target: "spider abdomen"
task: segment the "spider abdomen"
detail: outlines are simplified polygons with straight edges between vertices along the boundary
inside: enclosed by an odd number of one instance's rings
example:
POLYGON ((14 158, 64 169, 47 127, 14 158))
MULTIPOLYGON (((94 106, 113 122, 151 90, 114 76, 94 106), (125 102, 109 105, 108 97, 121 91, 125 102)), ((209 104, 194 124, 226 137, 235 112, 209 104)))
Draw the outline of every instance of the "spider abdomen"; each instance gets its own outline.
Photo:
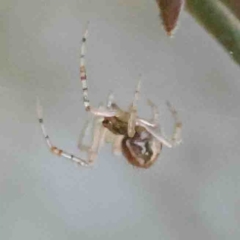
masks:
POLYGON ((162 144, 154 138, 148 133, 149 132, 144 131, 140 133, 137 132, 132 139, 127 136, 126 135, 122 141, 122 151, 123 155, 127 158, 128 162, 137 167, 144 168, 149 168, 157 159, 160 153, 162 148, 162 144))

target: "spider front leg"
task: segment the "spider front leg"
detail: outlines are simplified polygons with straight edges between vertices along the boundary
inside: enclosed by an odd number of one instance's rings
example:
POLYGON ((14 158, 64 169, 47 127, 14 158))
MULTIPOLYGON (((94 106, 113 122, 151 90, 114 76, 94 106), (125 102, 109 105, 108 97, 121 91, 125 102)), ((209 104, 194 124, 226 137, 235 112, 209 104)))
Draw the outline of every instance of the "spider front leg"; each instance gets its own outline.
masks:
POLYGON ((141 85, 141 81, 139 80, 136 88, 133 101, 131 105, 130 106, 129 111, 130 117, 129 115, 128 126, 128 135, 129 137, 133 137, 135 134, 135 130, 137 115, 137 102, 139 98, 139 94, 141 85))
POLYGON ((83 159, 75 156, 72 154, 68 153, 63 150, 62 150, 55 146, 51 143, 50 138, 46 131, 44 124, 43 117, 43 112, 42 107, 38 98, 37 99, 37 114, 38 118, 42 131, 44 137, 47 145, 50 151, 54 154, 61 157, 69 159, 83 166, 87 166, 91 164, 93 161, 94 160, 90 158, 86 160, 83 159))
POLYGON ((80 54, 80 81, 82 86, 83 98, 83 103, 86 111, 91 113, 96 116, 108 117, 112 117, 116 115, 116 111, 115 111, 111 109, 97 109, 92 107, 90 103, 89 95, 88 94, 87 77, 85 59, 86 47, 86 43, 88 35, 88 25, 87 23, 87 27, 82 38, 80 54))

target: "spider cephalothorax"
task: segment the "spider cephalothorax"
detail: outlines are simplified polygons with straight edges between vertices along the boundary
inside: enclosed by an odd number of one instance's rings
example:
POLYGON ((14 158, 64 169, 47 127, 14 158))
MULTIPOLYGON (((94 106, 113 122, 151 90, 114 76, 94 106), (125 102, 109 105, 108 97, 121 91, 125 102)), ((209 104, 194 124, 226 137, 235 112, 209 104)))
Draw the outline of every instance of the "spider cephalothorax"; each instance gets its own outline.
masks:
POLYGON ((169 140, 162 136, 160 126, 158 122, 159 113, 156 106, 148 99, 148 103, 152 110, 152 120, 147 120, 137 117, 137 101, 139 97, 140 85, 140 80, 138 83, 135 91, 134 98, 128 110, 124 111, 113 101, 113 93, 109 95, 106 107, 101 106, 97 108, 92 107, 88 96, 87 79, 85 64, 85 44, 89 30, 86 30, 82 39, 80 62, 80 77, 83 93, 83 101, 85 110, 93 115, 93 140, 90 146, 83 143, 85 132, 88 128, 90 122, 88 121, 81 134, 78 146, 80 150, 88 152, 88 156, 87 160, 77 157, 62 150, 52 145, 49 136, 47 135, 43 121, 42 112, 42 108, 39 101, 38 102, 37 109, 38 117, 46 142, 52 153, 72 160, 84 166, 90 165, 95 159, 99 149, 105 141, 113 144, 113 152, 117 153, 121 152, 127 159, 130 164, 142 168, 148 168, 156 161, 161 151, 163 145, 171 148, 181 142, 181 135, 182 123, 178 118, 176 110, 168 103, 166 103, 174 119, 175 123, 174 131, 172 136, 169 140))
POLYGON ((127 132, 128 126, 128 122, 124 121, 123 121, 117 117, 113 116, 115 117, 105 117, 103 121, 102 120, 102 125, 106 128, 111 132, 116 135, 125 135, 127 132))

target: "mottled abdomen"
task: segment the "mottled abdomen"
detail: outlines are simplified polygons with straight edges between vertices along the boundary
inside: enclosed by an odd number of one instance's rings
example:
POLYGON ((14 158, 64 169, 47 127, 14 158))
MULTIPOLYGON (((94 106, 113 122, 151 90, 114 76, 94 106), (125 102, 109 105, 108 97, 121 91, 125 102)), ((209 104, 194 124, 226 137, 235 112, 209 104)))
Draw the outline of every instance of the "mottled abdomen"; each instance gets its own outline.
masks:
POLYGON ((145 132, 138 133, 137 132, 133 138, 125 137, 122 142, 122 152, 123 154, 127 159, 129 163, 137 167, 144 168, 149 168, 157 159, 160 153, 162 148, 162 144, 154 138, 147 132, 143 131, 145 132))

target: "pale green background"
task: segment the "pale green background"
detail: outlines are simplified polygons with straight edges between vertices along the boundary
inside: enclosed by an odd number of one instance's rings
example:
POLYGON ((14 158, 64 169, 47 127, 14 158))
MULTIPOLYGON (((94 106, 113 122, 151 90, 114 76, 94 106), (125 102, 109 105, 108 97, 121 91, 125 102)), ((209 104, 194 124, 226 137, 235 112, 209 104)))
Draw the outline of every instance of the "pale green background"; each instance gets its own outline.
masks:
POLYGON ((154 0, 94 0, 48 0, 43 1, 29 0, 3 0, 0 4, 1 17, 0 28, 0 105, 1 112, 0 137, 0 239, 7 240, 35 239, 80 240, 88 239, 189 240, 210 240, 240 239, 240 202, 240 70, 216 42, 186 13, 182 14, 180 26, 174 39, 169 39, 162 29, 159 19, 157 6, 154 0), (114 90, 118 104, 126 108, 131 100, 138 75, 142 74, 143 86, 139 109, 141 116, 148 117, 150 113, 146 104, 146 98, 150 98, 159 106, 162 124, 166 129, 166 133, 171 133, 172 120, 165 106, 165 100, 170 100, 178 110, 183 122, 184 143, 176 149, 164 149, 157 163, 150 170, 138 170, 129 165, 123 157, 116 157, 112 155, 110 146, 104 147, 100 152, 96 163, 93 169, 85 169, 50 154, 46 147, 36 118, 35 103, 36 95, 40 95, 45 112, 45 123, 53 142, 60 147, 77 154, 76 142, 86 116, 82 104, 82 97, 78 70, 80 42, 85 25, 90 21, 87 61, 91 101, 96 105, 105 99, 110 90, 114 90))

